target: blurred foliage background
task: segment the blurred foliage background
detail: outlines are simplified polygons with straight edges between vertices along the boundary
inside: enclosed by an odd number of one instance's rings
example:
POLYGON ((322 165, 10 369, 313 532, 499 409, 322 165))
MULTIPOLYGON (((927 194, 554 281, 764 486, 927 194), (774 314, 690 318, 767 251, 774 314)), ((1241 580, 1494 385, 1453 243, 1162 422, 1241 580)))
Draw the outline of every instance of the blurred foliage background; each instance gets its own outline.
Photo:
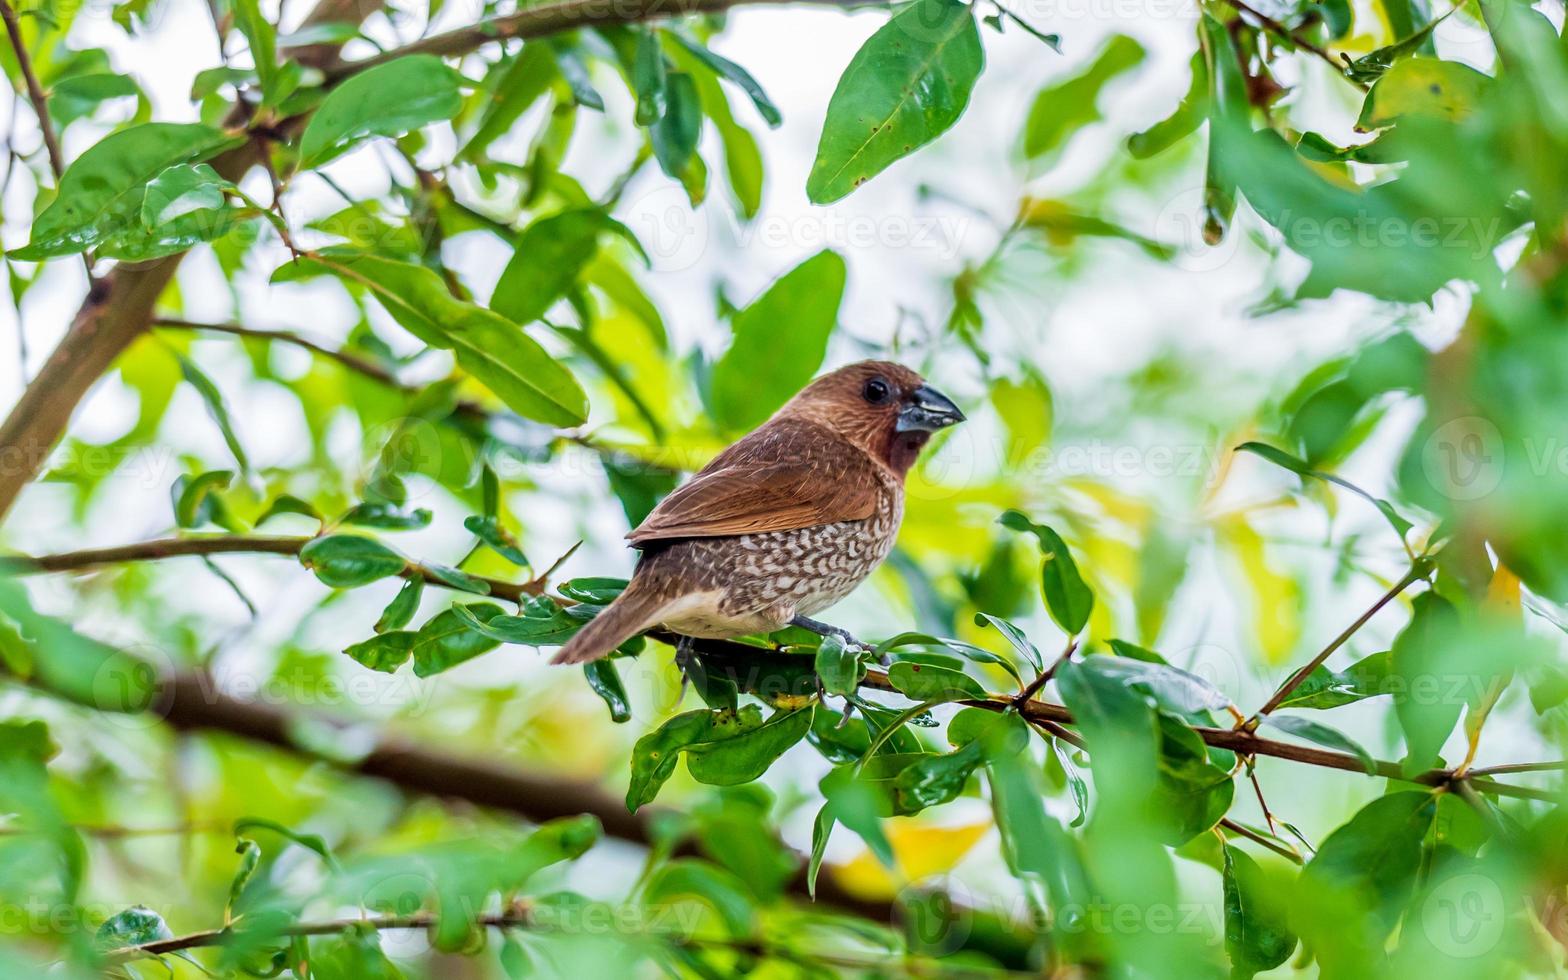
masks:
POLYGON ((15 352, 0 371, 13 410, 0 430, 0 768, 0 958, 7 976, 519 977, 530 976, 1536 976, 1562 971, 1568 840, 1560 808, 1568 587, 1568 341, 1564 341, 1568 58, 1561 5, 1510 0, 1204 0, 1192 3, 657 4, 647 0, 463 3, 0 0, 7 33, 3 227, 15 352), (618 592, 635 558, 620 540, 665 493, 824 369, 869 355, 916 367, 969 414, 916 468, 897 550, 830 618, 873 646, 863 651, 793 632, 702 646, 683 676, 660 633, 584 670, 547 668, 543 658, 618 592))

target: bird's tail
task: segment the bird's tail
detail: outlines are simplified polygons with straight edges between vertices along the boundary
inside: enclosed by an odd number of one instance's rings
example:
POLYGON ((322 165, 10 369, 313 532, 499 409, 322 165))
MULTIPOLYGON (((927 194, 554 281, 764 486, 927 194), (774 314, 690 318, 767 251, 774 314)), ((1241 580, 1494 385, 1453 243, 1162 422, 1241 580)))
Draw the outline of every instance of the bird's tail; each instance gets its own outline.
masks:
POLYGON ((560 648, 550 662, 555 665, 586 663, 603 657, 627 640, 659 622, 668 604, 668 597, 664 595, 645 578, 634 577, 625 590, 560 648))

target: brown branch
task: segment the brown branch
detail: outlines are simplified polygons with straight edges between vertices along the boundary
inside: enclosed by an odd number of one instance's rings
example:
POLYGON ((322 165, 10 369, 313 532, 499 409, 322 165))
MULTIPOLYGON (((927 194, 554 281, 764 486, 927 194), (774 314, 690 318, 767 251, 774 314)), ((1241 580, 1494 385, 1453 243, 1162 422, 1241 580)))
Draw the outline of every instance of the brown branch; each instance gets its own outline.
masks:
POLYGON ((467 54, 491 42, 539 37, 584 27, 631 24, 696 14, 718 13, 742 5, 773 5, 802 2, 848 8, 872 2, 868 0, 556 0, 431 36, 366 59, 336 64, 326 70, 329 83, 411 54, 433 54, 445 57, 454 57, 467 54))
MULTIPOLYGON (((81 550, 36 557, 17 555, 0 557, 0 573, 19 574, 68 572, 89 570, 108 565, 182 557, 248 553, 296 556, 314 538, 299 536, 249 536, 217 535, 157 539, 117 546, 81 550)), ((479 576, 469 576, 487 584, 490 596, 517 603, 526 595, 539 595, 546 586, 541 578, 521 583, 479 576)), ((420 577, 430 585, 450 587, 441 577, 419 562, 411 560, 401 575, 406 578, 420 577)))
MULTIPOLYGON (((181 261, 184 253, 145 263, 127 263, 116 266, 107 277, 90 283, 88 294, 66 334, 22 394, 0 428, 0 519, 4 518, 25 486, 37 476, 55 445, 65 433, 77 406, 114 361, 148 328, 157 302, 181 261)), ((365 0, 321 0, 306 18, 301 27, 351 20, 358 22, 380 7, 365 0)), ((237 183, 258 160, 254 144, 250 141, 210 161, 222 177, 237 183)), ((300 49, 293 56, 307 67, 323 68, 336 57, 336 45, 300 49)), ((243 113, 230 117, 243 124, 243 113)), ((289 122, 298 126, 303 116, 289 122)))
POLYGON ((48 110, 46 97, 33 67, 30 54, 27 50, 17 14, 9 0, 0 0, 0 19, 4 20, 11 44, 42 134, 50 163, 57 185, 66 168, 63 153, 48 110))
MULTIPOLYGON (((16 574, 75 571, 116 563, 224 553, 258 553, 297 555, 311 537, 221 536, 158 539, 134 544, 40 556, 11 556, 0 560, 0 570, 16 574)), ((1368 774, 1365 764, 1355 755, 1261 738, 1252 730, 1194 726, 1194 731, 1209 745, 1245 755, 1264 755, 1319 767, 1368 774)), ((1067 707, 1035 699, 1020 701, 1017 696, 995 695, 987 699, 968 700, 956 703, 998 712, 1016 709, 1030 723, 1061 726, 1075 724, 1067 707)), ((749 665, 777 664, 779 658, 796 656, 732 641, 697 639, 696 651, 721 656, 726 664, 743 670, 749 665)), ((1408 776, 1397 763, 1375 760, 1372 775, 1432 786, 1450 786, 1464 776, 1451 769, 1434 769, 1408 776)), ((1489 779, 1469 778, 1468 782, 1481 792, 1528 799, 1555 800, 1556 796, 1544 790, 1499 783, 1489 779)), ((525 594, 542 594, 544 582, 515 583, 483 578, 495 597, 516 602, 525 594)), ((871 670, 861 684, 867 688, 898 693, 884 672, 871 670)), ((402 575, 423 577, 430 584, 443 585, 442 580, 412 560, 402 575)), ((1358 620, 1358 625, 1398 593, 1393 589, 1358 620)), ((674 642, 675 635, 655 629, 648 634, 663 642, 674 642)))
POLYGON ((301 335, 286 331, 254 328, 232 323, 201 322, 177 318, 159 317, 152 320, 152 326, 160 328, 225 334, 295 346, 335 362, 349 369, 388 386, 412 392, 415 388, 402 382, 390 371, 370 360, 350 351, 331 347, 301 335))
POLYGON ((1416 581, 1422 580, 1429 571, 1419 560, 1411 569, 1356 620, 1334 639, 1307 664, 1295 672, 1275 693, 1246 725, 1255 730, 1258 719, 1272 712, 1302 683, 1320 666, 1358 631, 1380 610, 1416 581))
MULTIPOLYGON (((1034 976, 1038 974, 936 961, 924 956, 908 955, 896 959, 885 955, 840 953, 791 949, 766 939, 683 935, 665 931, 645 933, 645 937, 677 948, 723 950, 754 958, 782 960, 804 966, 830 967, 878 973, 901 967, 904 975, 958 977, 1034 976)), ((379 915, 311 922, 295 922, 278 929, 278 935, 301 937, 337 935, 351 929, 370 928, 378 931, 431 929, 440 923, 436 913, 424 911, 400 915, 379 915)), ((225 945, 233 935, 230 929, 213 929, 112 950, 104 954, 110 965, 199 948, 225 945)), ((475 924, 488 928, 545 931, 555 928, 549 920, 539 922, 528 899, 517 899, 502 911, 475 916, 475 924)))
POLYGON ((1220 820, 1219 826, 1235 834, 1246 838, 1299 866, 1304 863, 1302 856, 1294 850, 1227 817, 1220 820))
MULTIPOLYGON (((307 715, 270 704, 238 698, 219 690, 212 677, 184 671, 162 678, 152 711, 176 730, 225 733, 324 761, 348 774, 384 780, 410 792, 451 799, 515 814, 535 823, 585 814, 596 816, 608 836, 647 846, 657 839, 654 828, 662 813, 658 806, 644 807, 634 813, 594 783, 564 776, 533 773, 486 758, 463 757, 383 735, 369 751, 353 759, 326 757, 296 740, 307 715)), ((824 876, 816 883, 817 900, 876 921, 891 921, 895 911, 889 904, 864 899, 839 887, 830 876, 824 876)), ((788 885, 797 898, 808 896, 803 868, 788 885)), ((37 676, 29 682, 49 693, 74 700, 69 691, 51 689, 37 676)), ((332 726, 332 720, 311 715, 312 723, 332 726)), ((687 844, 678 851, 689 856, 697 851, 687 844)))
POLYGON ((1241 0, 1223 0, 1241 14, 1254 19, 1260 27, 1294 47, 1308 52, 1332 66, 1336 74, 1364 91, 1369 91, 1369 86, 1348 76, 1345 70, 1345 63, 1335 57, 1327 50, 1300 35, 1283 24, 1255 9, 1241 0))

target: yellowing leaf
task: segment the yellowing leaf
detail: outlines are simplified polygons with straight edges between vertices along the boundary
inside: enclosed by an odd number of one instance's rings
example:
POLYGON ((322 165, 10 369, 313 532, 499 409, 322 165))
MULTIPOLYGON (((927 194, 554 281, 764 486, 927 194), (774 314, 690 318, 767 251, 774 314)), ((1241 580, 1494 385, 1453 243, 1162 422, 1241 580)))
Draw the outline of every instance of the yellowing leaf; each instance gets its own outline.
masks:
POLYGON ((985 821, 958 826, 939 826, 908 819, 892 819, 883 823, 886 835, 893 849, 897 878, 867 849, 850 861, 834 868, 833 878, 851 893, 867 899, 888 898, 896 894, 903 884, 951 871, 986 833, 991 826, 985 821))

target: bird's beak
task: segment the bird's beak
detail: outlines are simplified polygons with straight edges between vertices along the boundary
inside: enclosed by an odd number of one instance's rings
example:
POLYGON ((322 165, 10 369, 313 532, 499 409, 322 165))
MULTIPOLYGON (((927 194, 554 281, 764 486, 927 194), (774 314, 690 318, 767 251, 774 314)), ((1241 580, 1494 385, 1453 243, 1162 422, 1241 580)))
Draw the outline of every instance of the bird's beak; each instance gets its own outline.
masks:
POLYGON ((930 386, 922 384, 908 395, 897 417, 896 432, 932 432, 965 420, 965 416, 949 398, 930 386))

